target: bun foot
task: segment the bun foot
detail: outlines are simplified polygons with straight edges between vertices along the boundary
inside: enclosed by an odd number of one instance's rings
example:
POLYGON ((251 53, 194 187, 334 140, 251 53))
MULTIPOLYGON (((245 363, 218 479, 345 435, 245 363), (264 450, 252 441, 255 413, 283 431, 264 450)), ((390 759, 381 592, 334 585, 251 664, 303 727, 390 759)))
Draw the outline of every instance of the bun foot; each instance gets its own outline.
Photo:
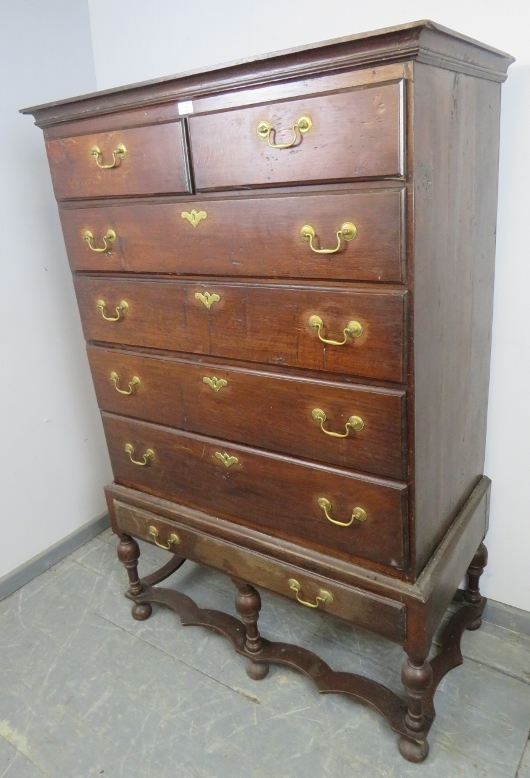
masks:
POLYGON ((429 751, 429 744, 427 740, 425 740, 421 743, 410 740, 402 735, 400 738, 398 747, 401 754, 406 760, 415 763, 423 762, 427 758, 429 751))
POLYGON ((246 668, 247 675, 253 680, 261 680, 267 676, 269 671, 269 664, 265 662, 256 662, 249 658, 246 668))
POLYGON ((134 604, 132 607, 132 615, 135 620, 142 621, 148 619, 151 615, 152 611, 152 607, 150 603, 143 603, 141 604, 134 604))
POLYGON ((466 628, 469 631, 473 631, 477 630, 481 627, 482 623, 482 617, 478 617, 478 618, 469 623, 466 628))

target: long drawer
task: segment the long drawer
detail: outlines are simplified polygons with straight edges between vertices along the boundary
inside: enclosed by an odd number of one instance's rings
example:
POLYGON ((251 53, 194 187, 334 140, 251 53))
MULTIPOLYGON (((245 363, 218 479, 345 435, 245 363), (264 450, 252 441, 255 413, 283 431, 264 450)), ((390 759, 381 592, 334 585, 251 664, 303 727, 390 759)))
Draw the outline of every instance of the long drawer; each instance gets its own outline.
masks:
POLYGON ((281 284, 179 281, 76 277, 75 284, 86 340, 132 345, 342 373, 392 381, 402 381, 404 373, 404 320, 406 292, 401 290, 376 290, 359 287, 287 286, 281 284))
POLYGON ((320 550, 337 552, 347 558, 364 558, 401 569, 405 562, 406 485, 272 454, 210 438, 116 416, 103 412, 102 416, 114 474, 116 482, 239 523, 252 526, 277 536, 298 541, 320 550))
POLYGON ((104 197, 108 196, 171 193, 183 193, 191 191, 184 137, 181 120, 162 124, 45 141, 56 199, 104 197))
MULTIPOLYGON (((113 497, 113 505, 118 526, 122 531, 151 543, 167 546, 175 553, 253 582, 256 586, 264 587, 290 598, 312 603, 327 612, 351 621, 401 643, 405 637, 406 617, 406 608, 405 604, 321 576, 294 565, 252 552, 226 541, 193 528, 180 521, 169 520, 152 512, 116 499, 115 494, 122 496, 120 487, 109 486, 106 491, 113 497), (301 586, 293 588, 293 578, 301 586), (331 598, 322 596, 323 591, 330 594, 331 598), (169 541, 176 536, 177 544, 169 541)), ((164 503, 166 508, 172 504, 164 503)))
POLYGON ((402 191, 379 190, 373 192, 244 198, 117 205, 108 204, 95 208, 61 209, 61 219, 70 263, 73 270, 146 272, 208 275, 343 279, 382 282, 399 282, 403 280, 402 191), (301 235, 306 224, 315 231, 312 247, 301 235), (333 255, 316 252, 337 248, 333 255), (343 224, 354 225, 343 232, 343 224))
POLYGON ((346 181, 358 178, 403 176, 403 139, 402 82, 379 85, 367 88, 213 113, 208 115, 190 115, 189 120, 192 157, 197 191, 250 186, 268 186, 301 182, 307 183, 334 180, 346 181))
POLYGON ((305 378, 288 373, 260 372, 215 362, 141 355, 119 350, 88 346, 88 354, 99 406, 104 410, 243 444, 399 479, 405 478, 405 392, 305 378))

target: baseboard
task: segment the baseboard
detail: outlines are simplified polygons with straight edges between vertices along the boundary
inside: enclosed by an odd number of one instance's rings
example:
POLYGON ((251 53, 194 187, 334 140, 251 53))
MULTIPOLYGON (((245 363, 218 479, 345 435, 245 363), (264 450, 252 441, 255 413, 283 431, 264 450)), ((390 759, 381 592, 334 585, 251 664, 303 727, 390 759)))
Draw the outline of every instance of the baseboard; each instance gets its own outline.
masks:
POLYGON ((483 619, 491 623, 530 637, 530 612, 489 599, 484 610, 483 619))
POLYGON ((78 548, 98 535, 111 525, 107 511, 80 527, 72 533, 38 555, 23 564, 0 579, 0 601, 4 599, 66 557, 78 548))

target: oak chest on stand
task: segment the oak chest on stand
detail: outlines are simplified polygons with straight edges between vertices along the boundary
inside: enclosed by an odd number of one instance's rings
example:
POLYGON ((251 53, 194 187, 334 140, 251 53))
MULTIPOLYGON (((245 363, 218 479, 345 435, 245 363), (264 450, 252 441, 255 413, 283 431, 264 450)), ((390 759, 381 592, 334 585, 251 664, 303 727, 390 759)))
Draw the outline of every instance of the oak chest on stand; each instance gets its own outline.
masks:
POLYGON ((120 537, 118 554, 128 571, 134 619, 148 619, 153 601, 167 605, 187 624, 208 625, 225 635, 245 658, 251 678, 264 678, 270 662, 283 662, 308 673, 321 692, 343 692, 374 706, 398 734, 401 754, 413 762, 426 758, 436 685, 462 658, 458 647, 463 630, 479 628, 484 602, 477 585, 486 562, 489 480, 483 476, 488 385, 497 191, 500 90, 512 57, 428 22, 421 22, 24 110, 42 127, 115 479, 106 491, 113 529, 120 537), (257 627, 262 587, 372 630, 404 646, 403 699, 369 678, 334 671, 307 650, 262 639, 257 627), (240 621, 220 612, 202 611, 184 594, 157 586, 187 559, 219 569, 233 578, 240 621), (137 537, 171 551, 170 561, 157 573, 139 581, 137 537), (467 570, 466 599, 443 633, 441 653, 428 662, 433 635, 467 570))

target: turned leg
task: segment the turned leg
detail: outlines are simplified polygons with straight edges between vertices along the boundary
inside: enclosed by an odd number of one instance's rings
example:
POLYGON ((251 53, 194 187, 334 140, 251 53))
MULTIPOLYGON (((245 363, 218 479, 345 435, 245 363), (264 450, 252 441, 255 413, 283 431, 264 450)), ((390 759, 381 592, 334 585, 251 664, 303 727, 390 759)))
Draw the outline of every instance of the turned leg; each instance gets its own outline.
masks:
MULTIPOLYGON (((233 577, 233 580, 238 590, 235 601, 236 609, 242 620, 246 628, 246 633, 245 648, 249 653, 257 655, 262 651, 262 640, 257 625, 259 614, 261 607, 261 600, 258 591, 250 585, 233 577)), ((246 671, 250 678, 254 680, 261 680, 269 673, 269 664, 265 662, 257 662, 249 658, 247 665, 246 671)))
MULTIPOLYGON (((133 597, 137 596, 143 592, 143 586, 138 575, 138 560, 140 556, 140 552, 138 544, 133 538, 126 534, 122 534, 117 549, 118 560, 123 563, 127 571, 129 579, 129 588, 128 593, 133 597)), ((132 607, 132 614, 133 618, 140 621, 149 618, 152 612, 152 606, 148 603, 139 604, 135 603, 132 607)))
MULTIPOLYGON (((487 564, 488 558, 488 552, 484 543, 481 543, 475 555, 472 560, 467 572, 468 578, 468 585, 465 594, 465 600, 471 604, 479 604, 482 599, 479 586, 480 578, 487 564)), ((482 625, 482 619, 480 616, 467 626, 467 630, 476 630, 482 625)))
POLYGON ((425 660, 417 660, 411 656, 405 658, 402 668, 402 681, 407 695, 408 707, 405 717, 405 724, 411 735, 410 739, 402 735, 399 742, 399 750, 404 758, 412 762, 421 762, 425 760, 429 752, 426 730, 426 721, 424 711, 424 698, 433 682, 433 673, 430 663, 425 660))

